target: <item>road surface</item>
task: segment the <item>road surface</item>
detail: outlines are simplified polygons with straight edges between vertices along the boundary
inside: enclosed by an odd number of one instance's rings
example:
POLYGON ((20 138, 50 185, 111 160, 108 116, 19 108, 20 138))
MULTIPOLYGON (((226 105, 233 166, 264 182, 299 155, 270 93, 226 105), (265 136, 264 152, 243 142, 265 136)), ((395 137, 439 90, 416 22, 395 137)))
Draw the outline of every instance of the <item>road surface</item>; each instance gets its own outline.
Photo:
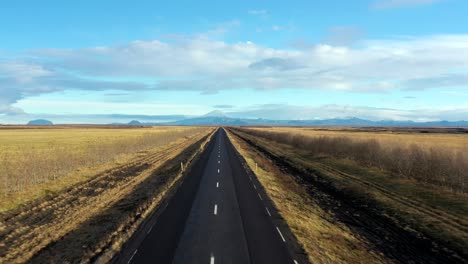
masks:
POLYGON ((291 236, 285 236, 286 232, 291 233, 285 227, 275 223, 274 218, 277 214, 276 209, 272 207, 258 181, 246 172, 234 148, 223 129, 219 129, 207 147, 172 197, 161 206, 159 215, 150 218, 147 222, 127 244, 123 251, 114 262, 121 263, 174 263, 178 264, 195 263, 211 264, 226 263, 298 263, 288 248, 288 243, 291 236))

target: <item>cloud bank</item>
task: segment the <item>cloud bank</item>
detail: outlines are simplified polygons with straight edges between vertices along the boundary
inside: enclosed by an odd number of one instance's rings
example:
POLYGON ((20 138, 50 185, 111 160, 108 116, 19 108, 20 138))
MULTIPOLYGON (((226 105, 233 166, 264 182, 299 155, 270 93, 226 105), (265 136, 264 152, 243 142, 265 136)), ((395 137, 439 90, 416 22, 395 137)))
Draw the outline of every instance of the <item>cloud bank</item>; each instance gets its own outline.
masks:
POLYGON ((378 0, 373 3, 372 8, 377 9, 386 9, 393 8, 410 7, 424 5, 432 4, 437 2, 441 2, 443 0, 378 0))
POLYGON ((0 61, 0 113, 17 113, 22 111, 12 106, 21 99, 41 94, 67 90, 117 90, 124 91, 157 90, 196 91, 203 93, 214 93, 218 91, 244 88, 265 90, 274 89, 305 89, 342 90, 364 93, 377 93, 395 90, 455 89, 468 87, 468 35, 434 35, 422 37, 406 37, 378 40, 360 40, 357 45, 350 46, 326 44, 317 44, 301 49, 278 49, 267 47, 250 42, 229 43, 210 39, 205 37, 184 38, 173 41, 136 41, 120 46, 95 47, 82 49, 50 49, 29 51, 15 59, 4 59, 0 61))

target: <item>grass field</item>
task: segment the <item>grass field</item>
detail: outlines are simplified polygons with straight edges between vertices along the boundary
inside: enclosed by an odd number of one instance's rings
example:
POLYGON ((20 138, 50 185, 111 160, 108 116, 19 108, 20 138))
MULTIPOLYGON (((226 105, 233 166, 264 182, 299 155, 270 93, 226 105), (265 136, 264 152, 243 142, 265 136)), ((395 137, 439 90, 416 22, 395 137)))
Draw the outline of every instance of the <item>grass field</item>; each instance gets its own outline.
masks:
POLYGON ((99 171, 109 168, 119 163, 125 163, 128 159, 141 152, 163 146, 175 140, 189 136, 200 132, 207 131, 207 128, 198 127, 149 127, 145 128, 73 127, 57 127, 47 128, 41 127, 36 129, 0 129, 0 195, 2 199, 0 206, 0 211, 6 210, 31 199, 39 197, 48 193, 95 175, 99 171))
POLYGON ((466 183, 468 179, 468 135, 464 133, 447 133, 448 130, 441 130, 436 133, 429 133, 425 130, 396 128, 378 131, 371 131, 364 129, 352 129, 334 130, 302 128, 253 128, 249 132, 278 142, 285 143, 309 151, 312 156, 327 156, 340 159, 348 159, 356 162, 362 166, 375 168, 388 172, 392 177, 396 177, 416 180, 420 182, 442 186, 456 192, 466 192, 466 183))
MULTIPOLYGON (((408 146, 412 144, 415 144, 426 149, 433 148, 441 148, 450 150, 454 152, 463 152, 468 158, 468 134, 456 133, 430 133, 411 132, 411 130, 403 129, 382 129, 379 131, 368 131, 357 129, 328 129, 306 128, 273 127, 266 129, 271 132, 293 133, 307 136, 320 137, 318 136, 335 137, 347 137, 356 140, 366 140, 373 139, 379 141, 384 146, 393 146, 397 145, 402 146, 408 146)), ((262 128, 252 128, 256 130, 262 130, 262 128)))
MULTIPOLYGON (((445 258, 457 262, 463 261, 468 255, 466 250, 468 243, 468 206, 466 193, 455 192, 437 185, 423 184, 413 179, 395 177, 387 171, 372 167, 364 166, 354 160, 319 154, 309 150, 309 144, 300 144, 301 137, 296 137, 297 141, 291 140, 290 132, 307 133, 327 137, 326 131, 309 131, 299 128, 264 128, 233 130, 244 138, 235 137, 241 147, 241 152, 253 168, 254 163, 258 164, 257 176, 267 190, 282 214, 302 243, 313 263, 335 263, 362 262, 410 262, 415 259, 422 262, 440 261, 445 258), (252 131, 281 131, 281 137, 271 137, 267 134, 252 133, 252 131)), ((407 144, 403 140, 418 140, 418 134, 389 136, 390 140, 396 140, 391 147, 407 144)), ((372 137, 378 137, 378 133, 351 132, 334 131, 330 137, 337 133, 341 138, 343 133, 361 133, 362 140, 372 137)), ((466 139, 448 134, 440 135, 455 143, 466 139)), ((438 149, 445 145, 443 141, 431 145, 428 137, 423 141, 429 148, 436 145, 438 149)))

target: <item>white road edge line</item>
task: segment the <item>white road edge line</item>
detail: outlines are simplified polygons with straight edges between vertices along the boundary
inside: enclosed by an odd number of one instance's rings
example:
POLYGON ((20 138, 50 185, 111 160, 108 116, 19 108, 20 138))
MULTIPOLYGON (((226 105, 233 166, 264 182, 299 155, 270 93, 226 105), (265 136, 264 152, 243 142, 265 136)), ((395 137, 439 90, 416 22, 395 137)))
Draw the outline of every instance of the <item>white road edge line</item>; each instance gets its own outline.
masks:
POLYGON ((270 217, 272 216, 270 212, 266 206, 265 208, 267 212, 270 217))
POLYGON ((214 258, 213 253, 210 258, 210 264, 215 264, 215 256, 214 258))
POLYGON ((137 252, 138 249, 135 249, 135 250, 131 257, 127 263, 130 263, 137 252))
POLYGON ((215 204, 214 209, 214 215, 217 215, 217 204, 215 204))
POLYGON ((148 235, 150 233, 154 225, 152 226, 151 226, 147 233, 148 235))
POLYGON ((253 185, 256 190, 257 188, 255 184, 254 183, 253 185))
POLYGON ((260 194, 258 192, 258 195, 261 201, 262 200, 263 200, 260 194))
POLYGON ((219 182, 217 182, 216 187, 219 188, 219 182))
POLYGON ((294 258, 293 260, 295 264, 299 264, 294 258))
POLYGON ((284 243, 285 241, 286 243, 285 239, 282 234, 279 228, 277 226, 276 228, 281 237, 284 243))

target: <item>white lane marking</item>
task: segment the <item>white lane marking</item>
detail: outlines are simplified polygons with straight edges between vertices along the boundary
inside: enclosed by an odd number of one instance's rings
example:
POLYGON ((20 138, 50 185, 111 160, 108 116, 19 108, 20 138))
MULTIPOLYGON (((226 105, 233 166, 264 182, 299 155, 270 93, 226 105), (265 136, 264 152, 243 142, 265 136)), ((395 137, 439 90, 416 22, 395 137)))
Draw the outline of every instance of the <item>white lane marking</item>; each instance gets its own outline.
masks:
POLYGON ((265 207, 266 210, 269 216, 271 217, 271 214, 267 207, 265 207))
POLYGON ((210 264, 215 264, 215 258, 212 254, 211 256, 210 260, 210 264))
POLYGON ((153 227, 154 226, 151 226, 147 233, 148 235, 150 233, 153 227))
POLYGON ((218 164, 220 164, 220 161, 218 159, 218 164))
POLYGON ((299 264, 295 259, 293 260, 295 264, 299 264))
POLYGON ((138 249, 135 249, 135 250, 131 257, 127 263, 130 263, 137 252, 138 249))
POLYGON ((285 239, 282 234, 279 228, 277 226, 276 228, 281 237, 284 243, 285 241, 286 243, 285 239))
POLYGON ((215 204, 214 209, 214 215, 217 215, 217 204, 215 204))
POLYGON ((217 182, 216 186, 218 189, 219 185, 219 182, 217 182))
POLYGON ((218 169, 218 173, 220 173, 220 169, 218 169))
POLYGON ((260 194, 258 192, 258 195, 261 201, 262 200, 263 200, 260 194))
POLYGON ((257 188, 255 184, 254 183, 253 185, 256 190, 257 188))

